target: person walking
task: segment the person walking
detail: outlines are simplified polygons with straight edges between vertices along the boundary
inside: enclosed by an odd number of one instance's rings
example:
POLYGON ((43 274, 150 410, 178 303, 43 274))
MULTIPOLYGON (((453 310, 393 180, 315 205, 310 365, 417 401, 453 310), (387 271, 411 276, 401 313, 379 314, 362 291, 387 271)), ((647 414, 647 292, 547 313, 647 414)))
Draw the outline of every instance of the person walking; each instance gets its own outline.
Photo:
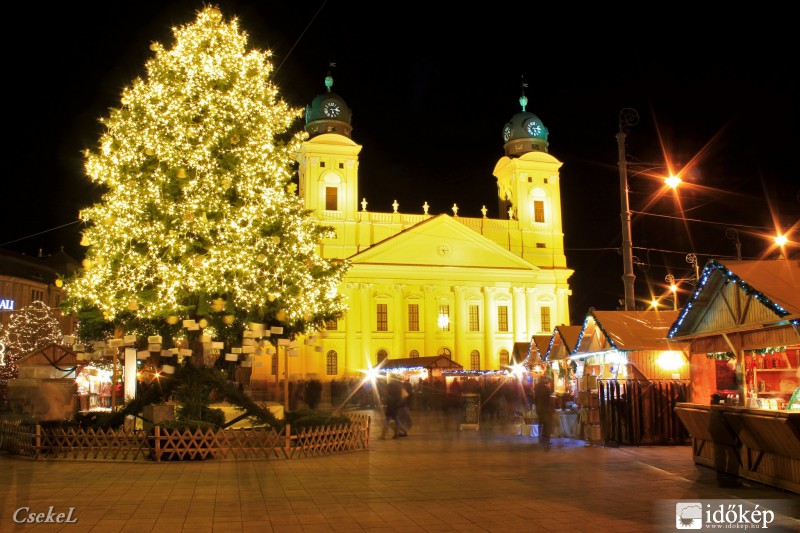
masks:
POLYGON ((401 399, 397 414, 397 421, 400 428, 399 437, 406 437, 412 426, 412 421, 410 413, 413 395, 413 387, 410 382, 407 380, 401 383, 402 389, 400 392, 401 399))
POLYGON ((547 375, 542 375, 537 382, 534 391, 534 397, 536 413, 539 423, 539 441, 545 448, 549 448, 552 424, 551 385, 551 380, 547 375))
POLYGON ((381 439, 385 439, 393 421, 394 423, 394 433, 393 438, 398 438, 402 432, 400 423, 398 418, 398 414, 402 403, 402 392, 404 389, 400 381, 391 377, 386 377, 389 381, 386 388, 385 411, 385 423, 381 435, 381 439))

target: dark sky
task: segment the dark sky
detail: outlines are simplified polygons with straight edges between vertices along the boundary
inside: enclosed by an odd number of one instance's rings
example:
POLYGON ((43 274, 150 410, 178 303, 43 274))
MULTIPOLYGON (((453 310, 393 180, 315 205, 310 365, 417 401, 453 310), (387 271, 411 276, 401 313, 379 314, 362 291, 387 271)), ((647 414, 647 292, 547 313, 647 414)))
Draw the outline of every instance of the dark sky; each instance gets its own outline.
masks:
MULTIPOLYGON (((370 211, 388 211, 396 198, 402 212, 419 213, 426 200, 435 214, 448 211, 457 202, 460 215, 478 217, 483 204, 497 217, 496 182, 491 170, 503 154, 501 128, 519 110, 520 76, 527 82, 528 110, 538 115, 550 131, 550 153, 563 162, 561 188, 568 267, 573 268, 571 310, 573 324, 582 319, 589 307, 612 310, 623 293, 620 247, 620 201, 616 135, 622 108, 637 109, 640 122, 628 130, 630 209, 648 214, 635 214, 632 224, 637 298, 648 299, 649 285, 661 293, 667 272, 680 279, 694 274, 686 254, 695 253, 701 266, 711 257, 735 257, 738 234, 744 258, 776 257, 765 234, 774 234, 775 222, 787 229, 800 218, 800 179, 796 170, 798 76, 795 31, 786 12, 758 12, 758 6, 739 13, 700 10, 691 4, 629 9, 572 5, 558 8, 538 3, 486 3, 485 7, 446 10, 437 2, 353 3, 340 0, 280 2, 259 1, 217 2, 225 17, 238 16, 254 47, 274 51, 275 82, 291 105, 302 108, 323 90, 328 61, 336 61, 334 90, 353 108, 353 139, 364 146, 360 158, 360 195, 368 199, 370 211), (688 182, 679 192, 685 218, 671 195, 652 202, 659 184, 643 172, 665 174, 667 160, 688 182)), ((31 2, 7 8, 7 25, 18 25, 23 33, 4 31, 6 97, 5 205, 0 246, 31 254, 56 252, 60 246, 79 259, 77 211, 96 200, 98 192, 84 176, 82 150, 95 145, 100 133, 98 119, 118 104, 122 88, 143 72, 152 40, 171 46, 171 26, 192 22, 202 2, 122 1, 89 6, 79 2, 45 7, 31 2)))

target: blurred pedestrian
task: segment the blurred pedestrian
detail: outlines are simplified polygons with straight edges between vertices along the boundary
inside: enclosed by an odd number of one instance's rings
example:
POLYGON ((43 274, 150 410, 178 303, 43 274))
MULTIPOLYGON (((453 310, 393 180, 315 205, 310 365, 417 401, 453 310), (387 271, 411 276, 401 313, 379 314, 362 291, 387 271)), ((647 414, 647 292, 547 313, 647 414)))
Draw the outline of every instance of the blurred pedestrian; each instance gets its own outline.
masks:
POLYGON ((381 439, 385 439, 388 432, 394 421, 394 433, 393 438, 398 438, 402 432, 400 423, 398 419, 398 415, 402 402, 402 393, 405 389, 400 381, 391 377, 386 377, 389 381, 386 389, 385 408, 385 423, 381 435, 381 439))
POLYGON ((536 413, 539 423, 539 443, 546 447, 550 447, 550 439, 552 424, 552 415, 551 394, 552 390, 550 378, 545 375, 539 377, 534 390, 534 397, 536 413))

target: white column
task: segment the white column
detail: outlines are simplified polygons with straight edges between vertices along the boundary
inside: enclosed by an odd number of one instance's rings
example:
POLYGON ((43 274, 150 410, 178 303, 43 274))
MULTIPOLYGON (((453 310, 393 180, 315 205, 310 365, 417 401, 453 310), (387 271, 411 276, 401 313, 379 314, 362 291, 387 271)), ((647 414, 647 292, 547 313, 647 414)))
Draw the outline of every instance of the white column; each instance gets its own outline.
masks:
POLYGON ((404 318, 406 314, 406 310, 404 307, 404 299, 405 285, 401 284, 394 284, 394 294, 392 315, 393 319, 393 349, 394 353, 389 356, 397 358, 404 357, 408 357, 405 341, 406 337, 405 333, 404 318))
POLYGON ((496 320, 496 314, 494 308, 494 295, 497 290, 493 287, 483 287, 484 299, 484 351, 482 364, 482 368, 488 370, 499 366, 496 360, 496 355, 494 352, 494 338, 497 327, 496 320))
POLYGON ((371 353, 371 349, 372 317, 375 312, 371 295, 371 290, 372 284, 360 283, 361 324, 361 329, 360 364, 367 365, 367 363, 374 365, 376 361, 376 356, 371 353))
POLYGON ((524 288, 520 287, 513 287, 512 292, 513 318, 513 328, 514 342, 523 342, 526 340, 527 332, 527 328, 526 326, 527 320, 524 297, 524 288))
MULTIPOLYGON (((360 318, 357 314, 355 306, 349 306, 345 316, 345 347, 343 361, 343 367, 347 373, 360 369, 364 367, 358 356, 361 352, 357 342, 357 329, 360 318)), ((346 297, 348 301, 355 302, 358 295, 359 284, 355 283, 347 283, 344 285, 346 297)))
POLYGON ((540 330, 539 318, 536 314, 536 307, 535 307, 537 292, 537 288, 525 288, 525 299, 527 318, 527 331, 525 341, 530 340, 531 336, 540 330))
POLYGON ((437 323, 438 311, 435 296, 436 286, 432 285, 423 285, 424 299, 423 323, 424 337, 424 347, 425 351, 424 356, 429 356, 436 355, 436 336, 438 332, 438 327, 437 323))
POLYGON ((558 324, 570 324, 568 297, 571 293, 571 290, 567 288, 556 288, 557 298, 557 306, 558 308, 555 313, 552 313, 553 319, 557 320, 551 324, 551 328, 558 324))
POLYGON ((469 354, 466 350, 466 332, 468 328, 468 315, 465 300, 465 293, 468 287, 458 286, 453 286, 454 298, 454 315, 453 320, 454 334, 454 347, 453 360, 461 364, 466 369, 470 368, 469 361, 469 354))

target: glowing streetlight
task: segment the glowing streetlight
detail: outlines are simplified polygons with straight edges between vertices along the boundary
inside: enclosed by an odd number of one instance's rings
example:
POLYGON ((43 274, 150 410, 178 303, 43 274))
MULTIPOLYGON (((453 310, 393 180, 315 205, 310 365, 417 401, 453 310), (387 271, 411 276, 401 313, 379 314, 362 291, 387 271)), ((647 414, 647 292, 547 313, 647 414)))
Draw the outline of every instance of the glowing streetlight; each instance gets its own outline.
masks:
POLYGON ((678 310, 677 301, 677 285, 674 276, 671 274, 667 274, 665 277, 665 281, 669 282, 669 288, 672 293, 673 303, 673 310, 678 310))
POLYGON ((670 187, 670 188, 675 189, 679 186, 682 181, 680 177, 673 175, 672 175, 665 179, 665 184, 670 187))
POLYGON ((788 240, 786 236, 782 234, 778 234, 774 239, 775 244, 779 247, 781 252, 780 257, 781 259, 785 259, 785 255, 784 246, 787 244, 788 240))

